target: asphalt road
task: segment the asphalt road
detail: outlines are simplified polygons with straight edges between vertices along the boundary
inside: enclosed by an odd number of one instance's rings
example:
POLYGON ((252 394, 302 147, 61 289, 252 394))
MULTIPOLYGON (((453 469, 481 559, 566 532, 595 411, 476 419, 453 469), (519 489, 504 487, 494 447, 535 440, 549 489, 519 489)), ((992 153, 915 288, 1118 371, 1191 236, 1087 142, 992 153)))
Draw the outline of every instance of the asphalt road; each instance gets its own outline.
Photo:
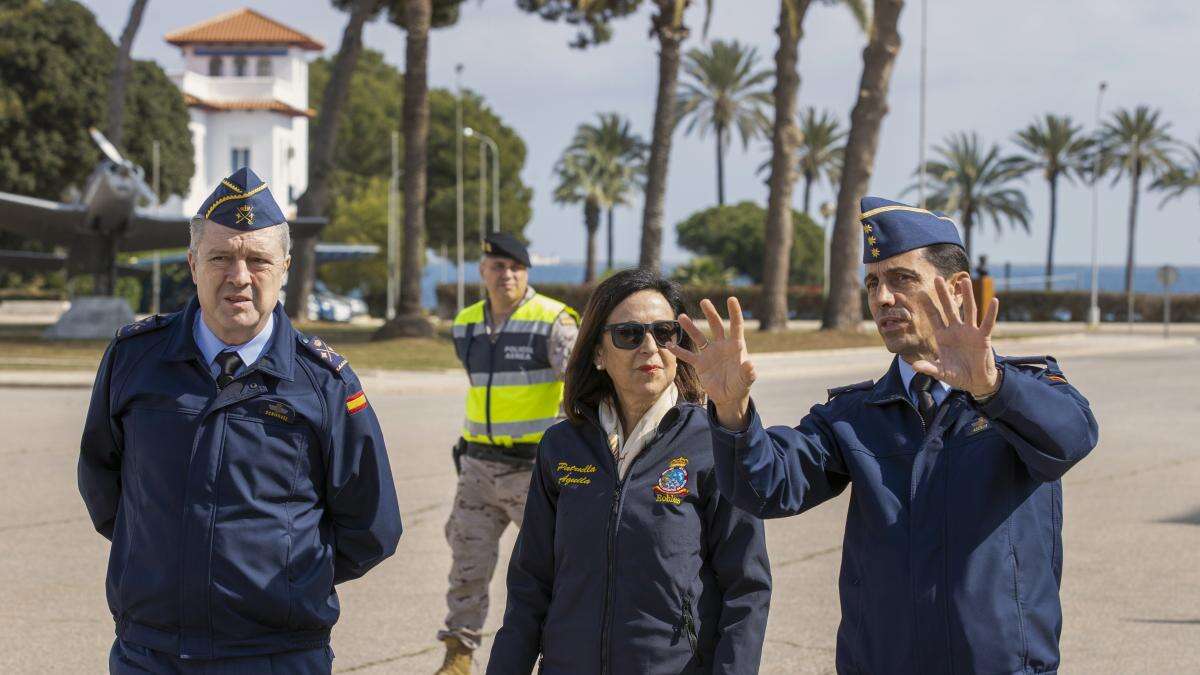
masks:
MULTIPOLYGON (((1003 353, 1057 353, 1069 378, 1091 399, 1101 426, 1101 447, 1065 477, 1064 673, 1200 673, 1200 383, 1200 344, 1191 338, 1164 345, 1147 339, 1096 337, 1081 340, 1000 346, 1003 353)), ((78 389, 0 388, 0 584, 0 673, 101 673, 113 635, 103 589, 108 543, 91 529, 75 487, 75 461, 88 392, 78 389)), ((450 554, 442 536, 455 482, 448 454, 461 412, 462 385, 443 376, 368 388, 368 396, 384 422, 406 527, 398 554, 363 579, 340 587, 344 617, 333 632, 338 672, 431 673, 441 661, 441 645, 433 640, 445 612, 443 597, 450 554)), ((775 586, 762 673, 831 673, 838 612, 836 584, 846 496, 801 516, 767 524, 775 586)), ((843 354, 773 357, 754 393, 767 423, 794 423, 830 387, 879 376, 886 366, 885 354, 859 350, 843 354)), ((504 606, 503 571, 515 533, 511 528, 501 545, 502 561, 492 587, 494 600, 486 631, 494 633, 504 606)), ((486 642, 477 661, 486 663, 486 642)))

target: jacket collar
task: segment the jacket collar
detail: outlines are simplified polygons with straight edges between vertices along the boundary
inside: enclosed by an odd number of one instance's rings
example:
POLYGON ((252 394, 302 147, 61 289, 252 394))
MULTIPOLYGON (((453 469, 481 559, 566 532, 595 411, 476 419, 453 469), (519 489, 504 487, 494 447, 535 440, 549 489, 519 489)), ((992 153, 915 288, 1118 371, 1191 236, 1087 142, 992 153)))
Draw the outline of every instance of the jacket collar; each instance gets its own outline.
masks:
POLYGON ((899 368, 899 357, 895 356, 889 369, 885 375, 876 382, 865 401, 871 404, 881 404, 899 400, 909 400, 899 368))
MULTIPOLYGON (((293 381, 296 332, 285 313, 281 303, 277 303, 273 311, 274 321, 274 333, 270 342, 250 371, 261 371, 287 381, 293 381)), ((198 298, 193 296, 184 310, 180 319, 175 321, 170 329, 172 333, 165 352, 165 359, 169 361, 184 361, 193 359, 203 364, 203 357, 195 342, 192 329, 196 316, 200 309, 198 298)))

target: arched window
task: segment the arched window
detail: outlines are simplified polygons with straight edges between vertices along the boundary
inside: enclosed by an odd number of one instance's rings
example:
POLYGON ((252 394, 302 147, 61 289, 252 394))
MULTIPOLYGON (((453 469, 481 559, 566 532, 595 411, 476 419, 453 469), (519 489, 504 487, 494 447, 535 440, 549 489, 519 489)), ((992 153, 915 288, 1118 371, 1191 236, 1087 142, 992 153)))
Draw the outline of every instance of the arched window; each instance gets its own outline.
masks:
POLYGON ((259 57, 256 66, 256 74, 260 77, 270 77, 272 74, 272 65, 270 57, 259 57))
POLYGON ((234 64, 235 76, 240 77, 245 77, 247 73, 247 60, 245 56, 239 55, 234 58, 234 64))
POLYGON ((218 77, 223 76, 223 59, 219 56, 212 56, 209 61, 209 76, 218 77))

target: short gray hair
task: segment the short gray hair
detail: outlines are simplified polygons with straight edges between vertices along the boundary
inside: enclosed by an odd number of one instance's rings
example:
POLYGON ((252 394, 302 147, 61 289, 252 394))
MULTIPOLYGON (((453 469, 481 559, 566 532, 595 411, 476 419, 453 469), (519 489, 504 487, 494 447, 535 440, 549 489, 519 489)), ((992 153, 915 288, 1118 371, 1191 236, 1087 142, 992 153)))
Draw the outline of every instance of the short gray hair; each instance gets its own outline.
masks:
MULTIPOLYGON (((194 255, 197 253, 199 244, 203 236, 205 226, 209 221, 202 216, 197 215, 191 219, 189 229, 190 238, 189 242, 188 251, 194 255)), ((285 256, 286 257, 290 255, 291 243, 290 228, 287 222, 285 221, 274 227, 281 240, 281 246, 285 256)))

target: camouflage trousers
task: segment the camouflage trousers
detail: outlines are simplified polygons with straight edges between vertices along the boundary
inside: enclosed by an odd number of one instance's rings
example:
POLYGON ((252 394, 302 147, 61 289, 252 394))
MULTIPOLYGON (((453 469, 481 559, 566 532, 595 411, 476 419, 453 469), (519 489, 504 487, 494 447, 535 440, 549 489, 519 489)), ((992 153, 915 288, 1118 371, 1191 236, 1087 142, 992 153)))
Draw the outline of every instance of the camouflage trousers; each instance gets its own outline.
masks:
POLYGON ((482 628, 489 608, 489 585, 497 564, 499 539, 510 522, 520 528, 532 471, 463 455, 453 508, 445 528, 445 534, 453 555, 447 595, 448 613, 445 622, 446 629, 438 633, 438 640, 453 636, 470 649, 479 648, 482 628))

